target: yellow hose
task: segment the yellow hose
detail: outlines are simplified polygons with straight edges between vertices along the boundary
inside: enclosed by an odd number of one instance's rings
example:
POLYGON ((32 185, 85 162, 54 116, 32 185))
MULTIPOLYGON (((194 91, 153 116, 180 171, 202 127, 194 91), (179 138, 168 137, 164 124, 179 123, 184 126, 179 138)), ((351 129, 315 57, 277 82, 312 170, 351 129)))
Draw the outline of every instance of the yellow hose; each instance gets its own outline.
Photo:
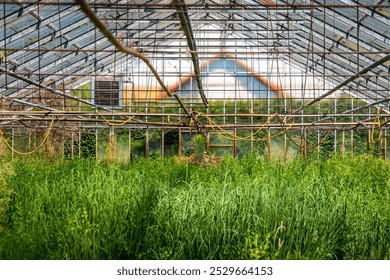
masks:
POLYGON ((38 150, 44 145, 53 127, 54 123, 54 119, 52 119, 51 123, 42 141, 34 150, 27 152, 21 152, 16 150, 8 143, 2 130, 0 128, 0 133, 3 138, 3 140, 7 147, 12 151, 17 154, 23 155, 27 155, 35 153, 38 150))
MULTIPOLYGON (((265 126, 267 124, 277 115, 275 114, 269 117, 267 121, 263 124, 261 126, 257 131, 253 133, 246 137, 241 137, 234 134, 224 129, 216 123, 209 117, 205 114, 200 112, 196 112, 198 116, 202 116, 206 118, 210 123, 212 125, 211 127, 217 134, 226 139, 230 140, 234 140, 251 141, 253 136, 254 136, 262 130, 265 126), (222 133, 216 130, 215 127, 219 129, 222 133), (223 135, 227 133, 230 137, 223 135)), ((287 128, 280 132, 274 135, 265 138, 261 138, 253 139, 257 141, 261 140, 260 141, 271 139, 282 134, 286 132, 293 126, 294 122, 292 122, 287 128)))
POLYGON ((135 116, 133 116, 124 121, 120 123, 116 123, 119 121, 111 121, 106 118, 102 115, 101 114, 102 119, 109 124, 113 126, 121 126, 131 121, 135 116))

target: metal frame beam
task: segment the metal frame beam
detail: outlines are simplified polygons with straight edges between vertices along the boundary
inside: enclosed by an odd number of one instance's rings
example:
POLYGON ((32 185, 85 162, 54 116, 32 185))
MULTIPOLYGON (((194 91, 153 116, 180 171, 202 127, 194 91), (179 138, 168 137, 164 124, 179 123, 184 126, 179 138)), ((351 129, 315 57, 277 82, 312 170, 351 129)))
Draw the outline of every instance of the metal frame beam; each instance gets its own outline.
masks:
MULTIPOLYGON (((10 98, 6 96, 1 95, 0 98, 4 98, 5 99, 10 100, 10 102, 14 102, 25 105, 32 107, 38 108, 49 111, 53 112, 58 110, 53 108, 37 104, 26 101, 21 100, 16 98, 10 98)), ((13 114, 18 113, 14 111, 13 111, 12 110, 13 114)))
POLYGON ((385 56, 381 59, 377 61, 365 68, 359 72, 353 75, 336 86, 322 95, 303 105, 293 112, 296 113, 311 105, 316 103, 326 97, 332 94, 343 87, 356 79, 362 75, 367 73, 376 67, 390 60, 390 54, 385 56))
MULTIPOLYGON (((374 102, 357 107, 353 109, 347 110, 336 115, 339 116, 349 116, 346 114, 349 114, 366 108, 390 101, 390 97, 386 97, 388 98, 381 99, 374 102)), ((322 121, 327 120, 333 117, 335 117, 331 115, 328 116, 323 118, 312 123, 314 124, 322 122, 322 121)), ((389 114, 390 110, 390 106, 388 109, 379 108, 381 109, 389 114)), ((350 116, 356 116, 356 114, 354 114, 350 116)), ((370 114, 365 114, 365 116, 368 116, 370 114)), ((378 116, 376 115, 375 115, 371 117, 378 116)))

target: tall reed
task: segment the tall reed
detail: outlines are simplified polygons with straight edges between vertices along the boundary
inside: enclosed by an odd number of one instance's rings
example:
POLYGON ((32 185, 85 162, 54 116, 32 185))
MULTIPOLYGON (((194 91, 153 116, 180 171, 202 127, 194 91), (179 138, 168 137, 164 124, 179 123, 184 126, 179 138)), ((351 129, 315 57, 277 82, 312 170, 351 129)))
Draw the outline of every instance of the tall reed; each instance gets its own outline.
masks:
POLYGON ((251 154, 240 160, 225 158, 221 164, 202 168, 186 163, 179 163, 173 159, 157 160, 138 160, 130 164, 108 164, 85 160, 49 162, 42 160, 20 160, 13 163, 14 174, 2 174, 9 194, 4 229, 0 234, 0 259, 390 259, 390 213, 389 198, 390 188, 390 163, 370 157, 341 158, 335 157, 328 160, 294 161, 288 164, 277 162, 258 160, 251 154))

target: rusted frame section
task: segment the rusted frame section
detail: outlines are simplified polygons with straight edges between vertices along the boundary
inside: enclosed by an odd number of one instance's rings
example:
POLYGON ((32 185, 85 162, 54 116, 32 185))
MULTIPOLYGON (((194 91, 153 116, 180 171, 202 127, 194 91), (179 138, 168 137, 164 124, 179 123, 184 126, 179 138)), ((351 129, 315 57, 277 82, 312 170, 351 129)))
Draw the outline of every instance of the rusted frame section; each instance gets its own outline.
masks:
POLYGON ((193 64, 195 76, 201 98, 206 107, 208 107, 208 102, 206 97, 204 91, 202 83, 200 76, 200 70, 199 61, 197 53, 196 43, 189 17, 187 8, 184 0, 174 0, 171 2, 175 5, 177 13, 179 17, 181 26, 186 37, 188 47, 189 47, 191 58, 193 64))
MULTIPOLYGON (((48 110, 36 111, 31 111, 27 110, 23 111, 1 111, 1 116, 26 116, 41 117, 47 115, 66 118, 69 117, 82 117, 95 119, 100 116, 105 117, 113 116, 112 112, 77 111, 62 111, 48 107, 48 110)), ((306 114, 293 115, 287 114, 279 115, 288 118, 301 117, 306 118, 323 117, 323 119, 337 117, 363 117, 372 118, 378 116, 382 118, 388 117, 388 114, 384 112, 379 114, 375 113, 352 113, 356 111, 374 105, 371 103, 343 112, 338 113, 306 114)), ((114 116, 119 117, 114 121, 118 121, 122 118, 136 117, 140 118, 148 116, 153 117, 167 117, 184 118, 187 116, 183 113, 169 113, 123 112, 115 112, 114 116)), ((250 124, 252 123, 249 118, 256 117, 264 117, 269 118, 275 114, 261 113, 222 113, 218 114, 208 113, 207 116, 211 118, 228 118, 241 117, 248 118, 248 122, 250 124)), ((23 101, 26 105, 35 106, 42 106, 32 103, 23 101)), ((384 100, 377 101, 377 102, 384 101, 390 101, 390 96, 384 100)), ((320 121, 309 122, 314 125, 320 121)))
MULTIPOLYGON (((365 130, 377 124, 376 122, 357 121, 353 122, 331 122, 315 124, 314 126, 311 122, 303 123, 294 123, 288 131, 299 130, 304 127, 308 130, 329 129, 333 129, 342 131, 352 129, 361 129, 365 130)), ((158 129, 165 128, 181 130, 183 132, 191 132, 191 128, 182 126, 177 124, 157 122, 147 121, 132 121, 120 127, 123 128, 141 128, 158 129)), ((56 120, 60 122, 81 122, 78 128, 100 129, 99 128, 105 129, 111 127, 112 125, 106 123, 106 121, 101 119, 85 119, 81 120, 77 118, 57 118, 56 120)), ((259 128, 259 124, 251 124, 228 124, 219 126, 226 130, 231 130, 238 129, 248 131, 259 128)), ((4 127, 8 127, 13 128, 18 127, 22 127, 22 124, 16 126, 14 122, 19 121, 31 121, 35 120, 28 117, 18 118, 9 117, 0 119, 3 121, 13 122, 14 123, 6 123, 1 125, 4 127)), ((265 128, 269 129, 286 130, 286 126, 284 124, 274 123, 270 123, 263 126, 265 128)), ((381 123, 381 129, 388 130, 390 129, 389 123, 381 123)), ((215 126, 206 124, 203 128, 209 129, 210 132, 215 126)), ((36 121, 40 121, 37 118, 36 121)))

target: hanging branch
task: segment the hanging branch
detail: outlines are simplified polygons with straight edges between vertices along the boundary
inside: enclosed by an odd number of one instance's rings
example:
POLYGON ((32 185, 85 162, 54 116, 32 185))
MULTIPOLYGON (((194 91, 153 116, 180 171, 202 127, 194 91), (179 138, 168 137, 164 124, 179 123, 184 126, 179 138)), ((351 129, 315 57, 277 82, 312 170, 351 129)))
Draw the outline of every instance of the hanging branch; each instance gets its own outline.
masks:
POLYGON ((208 107, 208 102, 203 89, 202 82, 200 76, 200 69, 199 62, 195 40, 187 10, 184 0, 173 0, 172 2, 176 7, 177 13, 179 17, 181 26, 185 35, 187 40, 187 44, 190 50, 191 58, 193 63, 195 75, 200 95, 202 100, 206 107, 208 107))

